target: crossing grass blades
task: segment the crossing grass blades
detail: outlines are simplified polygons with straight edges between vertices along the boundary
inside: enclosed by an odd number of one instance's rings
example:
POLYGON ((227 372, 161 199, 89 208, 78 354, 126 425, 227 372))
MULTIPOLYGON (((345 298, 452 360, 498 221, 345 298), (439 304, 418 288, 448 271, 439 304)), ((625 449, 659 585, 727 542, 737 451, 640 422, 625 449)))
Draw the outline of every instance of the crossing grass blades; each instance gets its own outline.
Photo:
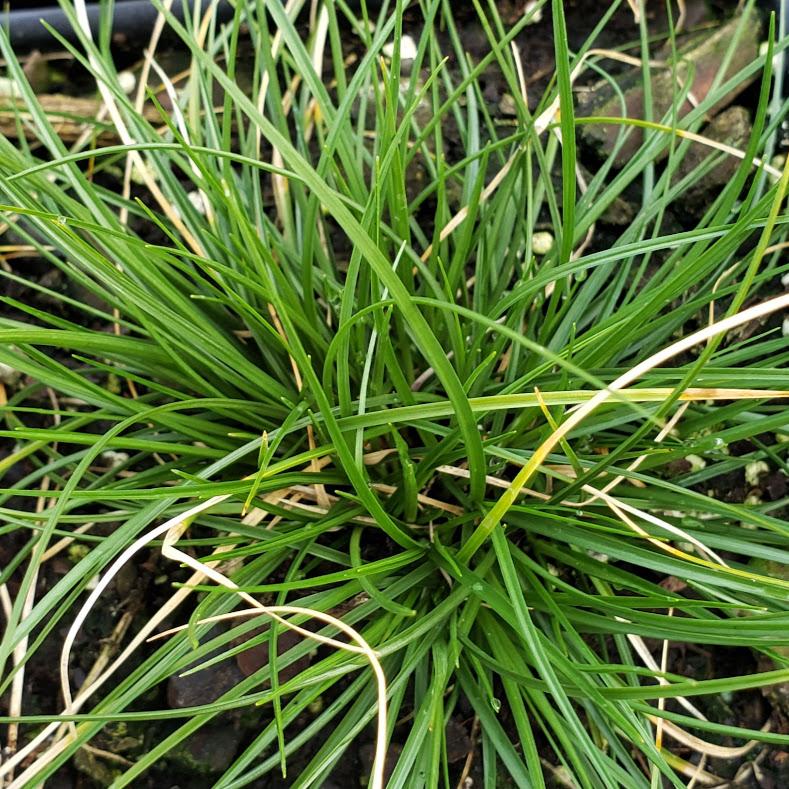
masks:
MULTIPOLYGON (((675 107, 640 125, 643 141, 621 170, 609 158, 590 172, 580 167, 573 89, 619 62, 593 48, 621 3, 612 3, 580 51, 570 51, 562 2, 541 3, 511 24, 500 19, 494 3, 474 2, 489 54, 469 59, 447 0, 412 2, 408 19, 422 15, 415 60, 401 64, 404 2, 391 3, 378 15, 337 2, 257 0, 240 4, 228 25, 187 13, 181 22, 161 2, 135 95, 122 91, 105 27, 90 31, 83 1, 64 5, 79 43, 64 44, 95 78, 104 110, 68 148, 40 104, 2 32, 0 49, 18 89, 18 138, 0 140, 0 198, 8 241, 4 280, 28 288, 29 300, 8 299, 0 327, 0 362, 22 378, 4 387, 2 533, 20 549, 0 575, 2 693, 7 700, 4 786, 37 786, 84 754, 107 764, 113 787, 145 785, 146 775, 167 775, 172 755, 217 720, 242 712, 255 723, 210 785, 227 788, 278 778, 293 787, 319 786, 370 745, 370 786, 500 786, 657 787, 716 782, 721 764, 759 758, 789 743, 775 716, 746 727, 716 717, 715 698, 741 699, 789 678, 789 579, 779 571, 789 558, 785 497, 728 501, 718 481, 759 470, 785 474, 789 348, 783 335, 787 170, 768 165, 786 106, 772 93, 771 63, 786 43, 776 39, 759 58, 680 115, 689 87, 677 80, 675 107), (271 657, 220 696, 197 706, 170 708, 161 692, 171 678, 199 671, 264 645, 271 657), (751 141, 743 150, 721 151, 699 131, 723 95, 757 76, 751 141), (553 13, 556 75, 532 112, 515 40, 539 13, 553 13), (122 570, 160 550, 158 604, 132 613, 107 607, 122 570), (669 220, 678 199, 727 156, 738 160, 736 172, 698 219, 682 230, 669 220), (38 713, 29 694, 29 673, 54 638, 59 651, 57 715, 38 713), (750 656, 740 674, 684 673, 671 648, 750 656), (101 747, 104 727, 141 724, 154 733, 132 760, 101 747), (100 610, 112 625, 77 683, 73 670, 84 624, 100 610), (164 27, 178 36, 192 57, 188 73, 167 76, 156 63, 164 27), (492 68, 513 98, 515 123, 499 123, 484 95, 482 79, 492 68), (629 224, 601 229, 606 209, 639 193, 629 224), (709 146, 710 160, 677 177, 694 137, 709 146), (34 258, 58 270, 64 287, 52 288, 31 273, 34 258), (242 53, 253 58, 251 91, 239 87, 236 71, 242 53), (167 99, 174 105, 157 124, 144 109, 167 99), (467 743, 459 759, 448 746, 460 727, 467 743), (53 577, 47 563, 67 560, 67 571, 53 577)), ((627 54, 640 61, 651 36, 642 13, 627 54)), ((635 131, 622 121, 620 142, 635 131)))

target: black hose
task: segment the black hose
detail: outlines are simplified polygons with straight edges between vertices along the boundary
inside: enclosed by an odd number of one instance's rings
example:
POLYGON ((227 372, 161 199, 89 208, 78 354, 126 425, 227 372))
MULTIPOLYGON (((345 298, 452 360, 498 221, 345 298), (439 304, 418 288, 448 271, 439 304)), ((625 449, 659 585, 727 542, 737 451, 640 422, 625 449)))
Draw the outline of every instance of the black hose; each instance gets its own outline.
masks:
MULTIPOLYGON (((63 10, 56 6, 13 10, 0 14, 0 22, 8 32, 11 44, 15 50, 50 49, 56 44, 56 40, 42 23, 42 19, 69 42, 75 42, 77 37, 71 23, 63 10)), ((112 29, 113 34, 122 34, 127 41, 134 42, 142 39, 150 34, 158 13, 156 6, 149 0, 117 0, 114 6, 112 29)), ((91 27, 94 34, 98 31, 101 7, 99 3, 89 3, 86 8, 91 27)), ((217 21, 224 21, 232 16, 233 8, 229 2, 220 0, 216 8, 217 21)), ((172 13, 181 21, 184 17, 184 0, 173 0, 172 13)), ((209 7, 209 0, 203 0, 203 8, 209 7)), ((191 7, 191 0, 186 0, 187 8, 191 7)))

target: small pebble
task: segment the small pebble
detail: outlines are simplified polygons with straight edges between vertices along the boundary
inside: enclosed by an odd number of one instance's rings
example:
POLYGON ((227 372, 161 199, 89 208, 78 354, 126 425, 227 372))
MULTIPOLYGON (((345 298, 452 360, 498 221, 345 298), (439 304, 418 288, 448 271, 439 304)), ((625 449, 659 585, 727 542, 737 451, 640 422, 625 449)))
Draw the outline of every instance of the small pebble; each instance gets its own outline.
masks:
MULTIPOLYGON (((414 39, 409 35, 403 35, 400 40, 400 57, 401 61, 411 61, 415 59, 418 51, 414 39)), ((382 55, 390 59, 394 56, 394 42, 388 42, 382 49, 382 55)))
POLYGON ((121 90, 128 95, 132 93, 135 89, 137 84, 137 80, 134 74, 128 70, 124 70, 118 73, 118 79, 121 90))
POLYGON ((701 470, 706 467, 706 461, 699 456, 694 454, 690 454, 685 457, 685 460, 691 465, 690 472, 696 472, 701 470))
POLYGON ((517 107, 514 99, 512 95, 508 93, 504 93, 499 101, 498 106, 499 111, 502 115, 513 116, 517 115, 517 107))
POLYGON ((16 81, 5 77, 0 77, 0 96, 5 97, 21 97, 21 91, 16 81))
POLYGON ((523 15, 527 16, 533 12, 533 14, 527 23, 530 25, 539 23, 543 18, 543 13, 540 0, 527 0, 524 8, 523 15))
POLYGON ((752 487, 756 487, 759 483, 761 475, 769 471, 769 465, 764 461, 759 460, 746 464, 744 471, 747 484, 752 487))
POLYGON ((101 454, 101 459, 111 468, 115 468, 129 461, 129 457, 128 453, 111 450, 107 450, 101 454))
POLYGON ((197 211, 204 216, 207 214, 206 204, 204 196, 200 191, 192 191, 187 194, 189 200, 197 211))
POLYGON ((541 231, 534 234, 532 238, 532 251, 538 255, 545 255, 551 250, 554 244, 554 236, 549 232, 545 231, 541 231))

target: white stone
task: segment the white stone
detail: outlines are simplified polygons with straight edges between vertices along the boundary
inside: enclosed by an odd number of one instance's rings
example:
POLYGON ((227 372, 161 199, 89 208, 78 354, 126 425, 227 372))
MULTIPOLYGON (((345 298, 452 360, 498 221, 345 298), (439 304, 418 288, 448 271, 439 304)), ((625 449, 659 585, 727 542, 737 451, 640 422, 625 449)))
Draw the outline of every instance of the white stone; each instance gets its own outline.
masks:
POLYGON ((5 97, 17 97, 21 96, 21 91, 16 81, 12 79, 4 77, 0 77, 0 96, 5 97))
POLYGON ((188 199, 199 213, 204 216, 207 214, 205 199, 203 193, 195 190, 188 193, 188 199))
POLYGON ((545 231, 535 232, 532 238, 532 251, 538 255, 545 255, 551 250, 554 244, 554 236, 549 232, 545 231))
POLYGON ((699 456, 694 454, 690 454, 685 457, 685 460, 690 463, 691 467, 691 472, 696 472, 701 470, 705 468, 707 464, 705 460, 699 456))
POLYGON ((526 16, 533 12, 536 8, 536 11, 528 22, 529 25, 539 23, 543 18, 543 13, 540 0, 527 0, 524 8, 523 15, 526 16))
POLYGON ((499 111, 504 115, 513 116, 517 115, 517 106, 515 100, 512 95, 508 93, 504 93, 499 101, 498 106, 499 111))
POLYGON ((132 93, 135 89, 137 84, 136 76, 129 70, 124 70, 118 73, 118 79, 121 90, 128 95, 132 93))
POLYGON ((753 487, 758 485, 761 475, 769 471, 771 467, 764 461, 760 460, 746 464, 744 471, 747 484, 753 487))
MULTIPOLYGON (((411 61, 416 58, 418 50, 414 39, 409 35, 403 35, 400 40, 400 61, 411 61)), ((394 42, 388 42, 382 49, 382 55, 390 59, 394 56, 394 42)))
POLYGON ((101 459, 111 468, 115 468, 129 461, 128 453, 111 450, 107 450, 101 454, 101 459))

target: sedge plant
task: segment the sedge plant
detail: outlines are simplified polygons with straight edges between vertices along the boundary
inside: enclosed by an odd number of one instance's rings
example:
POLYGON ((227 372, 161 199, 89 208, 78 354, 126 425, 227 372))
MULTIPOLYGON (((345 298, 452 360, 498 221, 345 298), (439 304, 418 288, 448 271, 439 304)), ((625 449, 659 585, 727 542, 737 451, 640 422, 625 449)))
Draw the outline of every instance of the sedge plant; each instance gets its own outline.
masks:
MULTIPOLYGON (((600 51, 595 41, 624 2, 611 3, 578 52, 570 48, 562 0, 530 4, 524 17, 505 25, 492 1, 471 4, 488 44, 484 57, 470 58, 450 0, 351 5, 343 0, 249 0, 221 27, 197 4, 178 22, 167 3, 154 0, 159 12, 136 96, 124 94, 113 59, 109 24, 90 30, 83 2, 62 2, 79 39, 70 52, 95 81, 101 109, 76 142, 64 143, 0 30, 2 56, 17 87, 15 139, 0 138, 0 198, 9 254, 0 276, 30 293, 29 301, 5 297, 0 327, 0 363, 22 376, 2 403, 3 437, 14 447, 0 462, 2 531, 21 548, 0 573, 2 691, 9 699, 4 786, 37 786, 94 746, 106 725, 144 722, 159 733, 134 760, 109 760, 115 788, 167 774, 172 754, 223 715, 244 710, 257 724, 210 785, 227 789, 265 780, 320 787, 365 743, 374 743, 370 786, 449 787, 476 775, 484 786, 681 787, 687 776, 714 782, 706 757, 734 758, 789 742, 785 733, 718 720, 712 700, 789 681, 789 580, 780 570, 789 558, 786 498, 731 502, 718 481, 754 469, 785 474, 789 346, 781 331, 788 172, 768 163, 787 106, 773 90, 772 63, 786 45, 769 29, 765 54, 733 75, 721 75, 684 115, 690 84, 678 75, 674 105, 665 117, 617 118, 619 146, 639 133, 638 150, 618 169, 615 151, 591 173, 582 161, 573 91, 591 73, 617 87, 610 65, 642 67, 647 96, 653 65, 644 14, 633 28, 634 47, 600 51), (165 581, 177 578, 160 608, 122 617, 78 688, 70 671, 85 618, 100 608, 118 572, 150 548, 161 550, 165 581), (220 696, 198 706, 169 709, 160 691, 171 678, 197 673, 265 643, 270 659, 220 696), (701 133, 708 115, 737 86, 753 82, 756 96, 751 139, 744 149, 716 144, 701 133), (552 12, 556 73, 534 109, 516 40, 540 14, 552 12), (746 651, 772 668, 730 676, 685 676, 668 660, 671 647, 746 651), (26 676, 53 638, 59 645, 60 715, 31 709, 26 676), (671 222, 682 196, 728 156, 738 168, 697 219, 671 222), (188 71, 168 75, 157 61, 165 27, 190 55, 188 71), (514 101, 514 123, 500 123, 482 87, 493 71, 514 101), (632 221, 614 231, 600 222, 608 208, 636 193, 632 221), (470 738, 464 759, 448 757, 449 723, 461 719, 470 738), (39 584, 46 566, 67 551, 72 565, 50 586, 39 584), (58 270, 62 288, 42 283, 30 261, 58 270), (680 168, 694 143, 710 154, 690 173, 680 168), (404 35, 414 36, 414 59, 402 63, 404 35), (285 651, 276 645, 288 629, 300 635, 285 651)), ((727 51, 730 59, 754 12, 748 3, 727 51)))

